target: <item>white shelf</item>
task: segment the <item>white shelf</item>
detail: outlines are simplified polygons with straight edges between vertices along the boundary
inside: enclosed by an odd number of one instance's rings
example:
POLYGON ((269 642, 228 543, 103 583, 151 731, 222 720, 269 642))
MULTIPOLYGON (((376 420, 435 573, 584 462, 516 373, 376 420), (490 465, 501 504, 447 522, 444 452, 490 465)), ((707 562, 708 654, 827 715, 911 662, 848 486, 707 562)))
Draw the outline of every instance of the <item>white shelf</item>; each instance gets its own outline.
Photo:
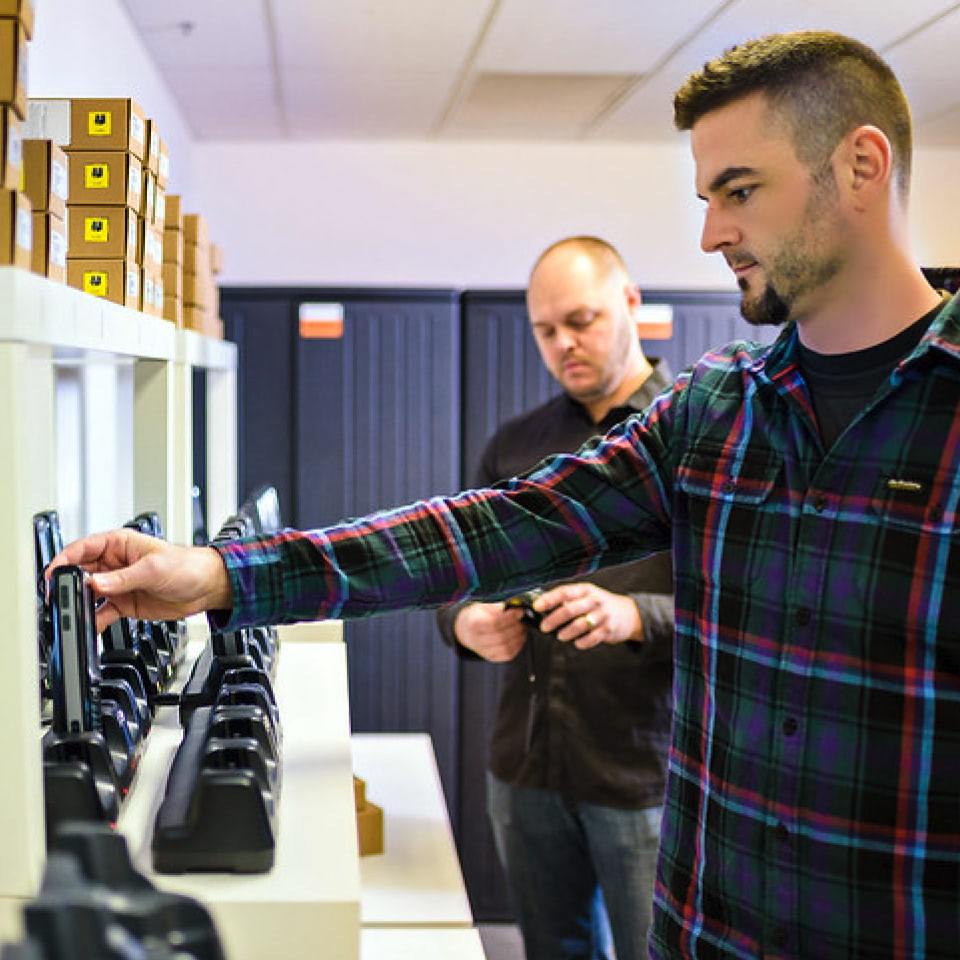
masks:
POLYGON ((428 734, 354 734, 352 741, 354 773, 366 782, 366 798, 384 809, 384 854, 361 857, 361 921, 364 927, 413 928, 472 927, 473 920, 450 826, 431 740, 428 734))
POLYGON ((160 887, 199 898, 212 911, 229 960, 253 960, 327 956, 344 960, 356 960, 359 953, 360 879, 353 796, 345 651, 341 643, 281 645, 276 691, 283 731, 278 847, 274 869, 262 875, 199 874, 163 875, 153 873, 150 849, 154 820, 165 786, 168 769, 182 736, 175 709, 160 709, 141 766, 118 825, 127 838, 137 868, 160 887))
POLYGON ((479 934, 476 929, 438 929, 414 928, 402 929, 364 928, 361 932, 360 960, 485 960, 485 954, 479 934))
POLYGON ((41 757, 38 745, 39 718, 38 661, 32 516, 39 511, 56 508, 64 515, 69 485, 80 493, 68 503, 76 518, 75 528, 64 524, 67 537, 92 531, 84 523, 116 526, 141 510, 159 510, 169 540, 189 543, 192 530, 192 369, 207 366, 207 491, 209 525, 217 527, 237 507, 236 346, 175 329, 173 324, 101 300, 12 266, 0 268, 0 522, 6 540, 0 558, 0 726, 4 733, 0 741, 0 823, 0 940, 18 935, 21 905, 37 893, 45 854, 41 757))

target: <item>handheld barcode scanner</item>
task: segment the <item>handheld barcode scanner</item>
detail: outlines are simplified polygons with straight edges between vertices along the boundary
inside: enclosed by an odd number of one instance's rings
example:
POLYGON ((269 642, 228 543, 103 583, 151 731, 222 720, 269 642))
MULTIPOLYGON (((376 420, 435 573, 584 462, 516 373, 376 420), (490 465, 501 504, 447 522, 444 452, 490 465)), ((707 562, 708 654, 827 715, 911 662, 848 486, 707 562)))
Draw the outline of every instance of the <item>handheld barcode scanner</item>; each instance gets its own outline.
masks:
POLYGON ((52 618, 52 639, 50 663, 50 682, 53 701, 53 731, 62 734, 89 732, 102 732, 100 689, 101 676, 96 646, 95 607, 88 575, 78 566, 64 566, 53 571, 50 581, 50 602, 52 618))

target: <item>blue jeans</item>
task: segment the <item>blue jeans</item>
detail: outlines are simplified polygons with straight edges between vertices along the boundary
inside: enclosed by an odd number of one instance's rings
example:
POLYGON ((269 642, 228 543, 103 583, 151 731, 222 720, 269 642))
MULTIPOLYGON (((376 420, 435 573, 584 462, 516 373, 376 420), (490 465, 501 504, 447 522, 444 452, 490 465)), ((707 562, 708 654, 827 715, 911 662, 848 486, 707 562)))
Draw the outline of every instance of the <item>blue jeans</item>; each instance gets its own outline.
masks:
POLYGON ((523 937, 527 960, 612 960, 611 935, 617 960, 642 960, 647 957, 647 934, 652 921, 652 904, 662 807, 630 811, 574 802, 554 792, 515 787, 487 774, 487 807, 500 859, 505 869, 511 902, 523 937))

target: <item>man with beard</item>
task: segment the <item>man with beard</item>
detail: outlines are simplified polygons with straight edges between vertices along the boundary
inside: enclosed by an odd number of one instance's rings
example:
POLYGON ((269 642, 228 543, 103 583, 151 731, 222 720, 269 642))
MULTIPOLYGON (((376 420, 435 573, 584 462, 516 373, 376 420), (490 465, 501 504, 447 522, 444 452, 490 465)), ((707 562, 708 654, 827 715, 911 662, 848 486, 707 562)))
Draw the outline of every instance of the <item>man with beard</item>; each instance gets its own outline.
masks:
POLYGON ((787 323, 774 345, 738 343, 705 355, 648 409, 572 455, 561 455, 503 486, 427 502, 322 530, 199 549, 173 547, 125 530, 79 542, 59 557, 104 571, 94 583, 106 600, 100 624, 121 612, 153 619, 209 608, 219 626, 322 616, 354 616, 472 596, 502 596, 528 585, 673 548, 675 578, 674 720, 650 946, 652 957, 951 957, 960 941, 960 302, 943 298, 925 282, 911 255, 906 227, 912 128, 907 102, 893 72, 874 51, 842 35, 816 32, 765 37, 734 48, 690 77, 674 99, 677 126, 691 132, 697 190, 707 206, 701 245, 726 257, 741 287, 745 314, 756 322, 787 323))
MULTIPOLYGON (((547 588, 542 598, 544 617, 538 628, 521 618, 521 610, 498 603, 466 602, 438 613, 442 635, 461 655, 504 663, 503 685, 490 745, 487 796, 488 814, 528 960, 608 960, 611 937, 618 960, 646 957, 670 729, 673 625, 672 572, 668 553, 596 573, 587 578, 547 588), (555 639, 594 641, 586 651, 555 639)), ((584 442, 647 406, 671 381, 664 362, 647 360, 636 332, 641 296, 617 250, 598 237, 578 236, 559 240, 540 255, 531 272, 526 297, 531 330, 545 366, 565 392, 501 425, 484 448, 475 483, 484 487, 530 469, 550 453, 576 451, 584 442)))

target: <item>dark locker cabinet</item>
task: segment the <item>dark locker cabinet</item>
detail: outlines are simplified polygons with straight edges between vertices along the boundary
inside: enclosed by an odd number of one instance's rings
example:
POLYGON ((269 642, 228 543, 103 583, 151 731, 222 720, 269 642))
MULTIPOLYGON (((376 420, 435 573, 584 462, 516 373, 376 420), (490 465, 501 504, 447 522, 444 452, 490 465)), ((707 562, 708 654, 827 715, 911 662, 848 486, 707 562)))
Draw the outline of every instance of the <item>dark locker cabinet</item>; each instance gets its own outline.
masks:
MULTIPOLYGON (((459 486, 459 414, 460 337, 457 296, 451 292, 308 289, 262 290, 235 288, 222 291, 222 311, 228 335, 239 344, 239 470, 241 494, 264 481, 277 485, 285 524, 302 528, 318 526, 430 495, 456 492, 459 486), (329 338, 301 337, 299 318, 301 303, 342 304, 342 335, 329 338)), ((352 726, 355 731, 428 731, 432 736, 452 820, 456 821, 459 666, 455 656, 438 639, 431 610, 345 622, 352 726)))

